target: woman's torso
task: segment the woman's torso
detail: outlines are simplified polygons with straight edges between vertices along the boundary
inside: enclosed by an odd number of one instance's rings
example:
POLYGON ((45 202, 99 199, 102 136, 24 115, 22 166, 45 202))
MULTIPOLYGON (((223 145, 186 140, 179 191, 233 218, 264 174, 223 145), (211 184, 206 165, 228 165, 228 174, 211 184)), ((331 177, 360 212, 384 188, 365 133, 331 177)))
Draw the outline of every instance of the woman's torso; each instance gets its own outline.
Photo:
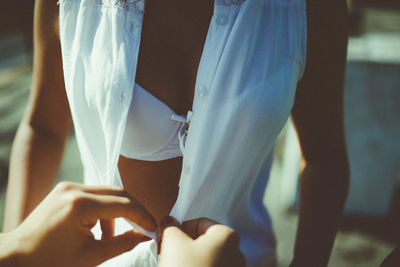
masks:
MULTIPOLYGON (((196 75, 213 9, 213 0, 206 1, 180 0, 167 1, 147 0, 144 17, 136 76, 136 82, 157 98, 166 104, 177 114, 185 114, 191 109, 193 100, 196 75)), ((159 161, 145 161, 132 159, 121 156, 118 164, 124 188, 146 207, 158 221, 170 212, 178 194, 178 186, 182 163, 182 157, 159 161)))

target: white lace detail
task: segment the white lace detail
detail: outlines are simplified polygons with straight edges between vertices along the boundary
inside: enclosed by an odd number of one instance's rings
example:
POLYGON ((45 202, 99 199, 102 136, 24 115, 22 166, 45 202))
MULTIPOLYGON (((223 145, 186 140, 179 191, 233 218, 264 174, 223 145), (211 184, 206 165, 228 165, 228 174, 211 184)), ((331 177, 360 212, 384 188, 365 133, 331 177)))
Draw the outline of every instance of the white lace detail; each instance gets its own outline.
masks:
MULTIPOLYGON (((117 6, 125 9, 129 9, 132 8, 142 13, 144 12, 145 0, 88 0, 91 1, 93 3, 104 6, 117 6)), ((63 1, 61 0, 58 2, 63 1)))

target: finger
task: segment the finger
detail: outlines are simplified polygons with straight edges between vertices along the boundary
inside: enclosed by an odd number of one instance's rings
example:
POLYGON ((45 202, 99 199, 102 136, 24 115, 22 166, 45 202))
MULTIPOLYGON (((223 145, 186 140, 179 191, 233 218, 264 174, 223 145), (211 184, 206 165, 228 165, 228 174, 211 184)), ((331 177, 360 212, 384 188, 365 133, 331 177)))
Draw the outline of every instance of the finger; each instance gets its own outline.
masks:
POLYGON ((206 218, 200 218, 191 220, 182 223, 181 228, 183 231, 194 239, 198 238, 201 235, 205 234, 206 232, 210 227, 219 223, 213 220, 206 218))
POLYGON ((83 186, 79 189, 87 193, 102 195, 110 195, 123 196, 128 197, 129 193, 122 188, 115 186, 93 186, 81 185, 83 186))
MULTIPOLYGON (((193 252, 194 247, 192 247, 194 240, 183 232, 181 229, 175 226, 171 226, 166 228, 163 233, 163 238, 160 247, 159 266, 174 266, 174 262, 177 260, 175 256, 180 254, 175 252, 183 251, 188 252, 193 252)), ((190 262, 187 262, 187 265, 190 266, 190 262)))
POLYGON ((117 196, 127 198, 131 200, 133 202, 140 206, 144 209, 147 209, 130 194, 125 190, 122 188, 114 186, 89 186, 80 184, 76 184, 75 187, 76 188, 83 192, 90 194, 98 195, 117 196))
POLYGON ((108 239, 102 240, 93 240, 90 244, 88 249, 89 257, 93 257, 96 262, 100 263, 106 260, 117 256, 123 253, 131 250, 140 243, 151 240, 152 239, 138 232, 132 231, 128 231, 121 235, 116 236, 108 239))
POLYGON ((199 236, 199 240, 203 241, 210 244, 213 244, 213 246, 224 246, 226 245, 239 247, 240 239, 238 234, 231 228, 227 226, 220 224, 215 224, 207 229, 205 233, 203 235, 199 236))
POLYGON ((86 185, 79 183, 71 182, 67 181, 69 182, 64 181, 59 183, 55 186, 55 190, 64 191, 77 191, 94 194, 103 195, 116 195, 120 196, 131 197, 124 189, 116 186, 98 186, 86 185))
POLYGON ((166 228, 171 226, 175 226, 179 227, 179 223, 174 217, 170 216, 165 216, 160 222, 160 232, 163 233, 163 232, 166 228))
MULTIPOLYGON (((122 189, 117 187, 97 186, 86 186, 81 184, 75 183, 62 183, 66 185, 61 188, 74 189, 81 193, 83 199, 92 200, 85 204, 80 206, 84 206, 88 205, 91 206, 89 210, 84 208, 85 213, 90 210, 96 213, 91 215, 94 215, 98 216, 98 210, 92 208, 96 206, 102 207, 107 202, 106 206, 113 205, 119 205, 130 202, 131 205, 135 206, 136 214, 140 213, 145 216, 127 217, 126 218, 130 219, 136 223, 140 226, 147 230, 153 231, 156 227, 156 223, 154 219, 144 206, 133 197, 129 193, 122 189), (116 199, 120 196, 120 200, 116 199), (134 217, 136 221, 132 220, 134 217), (116 198, 111 198, 114 196, 116 198)), ((98 218, 91 218, 96 220, 98 218)))
POLYGON ((102 239, 108 239, 114 236, 114 219, 109 220, 101 219, 100 218, 100 223, 102 234, 101 240, 102 239))
POLYGON ((92 216, 91 220, 92 219, 113 219, 119 217, 124 217, 134 222, 146 230, 150 231, 154 231, 157 226, 155 220, 149 212, 138 202, 126 197, 103 195, 101 196, 93 194, 87 194, 86 198, 90 200, 88 204, 90 207, 85 207, 85 216, 92 216))
POLYGON ((116 186, 106 186, 98 185, 100 186, 94 185, 85 185, 81 183, 79 183, 68 181, 64 181, 57 184, 56 187, 57 188, 61 190, 67 191, 72 190, 77 190, 85 192, 101 193, 104 192, 107 194, 107 192, 120 191, 125 191, 121 188, 116 186))
POLYGON ((197 239, 196 242, 199 242, 204 249, 211 251, 218 251, 221 256, 219 259, 220 261, 217 266, 244 267, 246 264, 245 258, 241 251, 239 246, 240 242, 239 235, 232 229, 224 225, 220 224, 216 224, 208 228, 206 232, 197 239))
POLYGON ((166 228, 163 233, 163 238, 161 244, 161 248, 166 247, 180 247, 176 244, 181 244, 188 241, 193 241, 191 237, 184 233, 181 229, 176 226, 172 226, 166 228))
POLYGON ((119 187, 105 186, 90 186, 80 185, 83 187, 79 189, 86 193, 97 195, 116 196, 127 198, 138 205, 138 206, 142 206, 143 209, 147 209, 130 194, 125 190, 124 189, 119 187))
POLYGON ((166 216, 160 221, 160 225, 159 232, 157 235, 157 241, 158 249, 157 253, 160 254, 161 248, 161 244, 163 236, 163 233, 166 228, 174 226, 179 227, 179 223, 174 217, 170 216, 166 216))

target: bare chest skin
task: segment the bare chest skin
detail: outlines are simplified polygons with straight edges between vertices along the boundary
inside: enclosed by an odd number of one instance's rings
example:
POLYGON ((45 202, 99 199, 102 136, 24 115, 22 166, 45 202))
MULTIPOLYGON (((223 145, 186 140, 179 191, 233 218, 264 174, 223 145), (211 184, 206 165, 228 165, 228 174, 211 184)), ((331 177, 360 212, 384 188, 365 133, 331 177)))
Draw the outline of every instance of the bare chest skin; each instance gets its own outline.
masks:
MULTIPOLYGON (((156 97, 165 103, 178 114, 185 114, 191 109, 193 100, 196 75, 213 10, 213 0, 202 1, 192 0, 172 0, 168 1, 158 0, 146 0, 146 7, 143 22, 140 49, 136 77, 136 82, 156 97)), ((181 157, 173 159, 155 162, 129 159, 121 156, 119 162, 119 168, 125 189, 146 207, 158 221, 170 212, 178 194, 178 186, 182 161, 181 157)))

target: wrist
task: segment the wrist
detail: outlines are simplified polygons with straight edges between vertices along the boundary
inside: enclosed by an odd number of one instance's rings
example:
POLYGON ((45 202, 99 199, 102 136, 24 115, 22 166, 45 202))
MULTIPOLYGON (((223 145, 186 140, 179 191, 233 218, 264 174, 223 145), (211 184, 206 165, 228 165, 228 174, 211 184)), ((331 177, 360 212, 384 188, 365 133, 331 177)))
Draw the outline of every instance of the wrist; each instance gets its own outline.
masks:
POLYGON ((12 266, 23 266, 22 263, 23 254, 19 247, 20 242, 13 232, 8 232, 6 233, 0 233, 0 265, 5 267, 12 266))

